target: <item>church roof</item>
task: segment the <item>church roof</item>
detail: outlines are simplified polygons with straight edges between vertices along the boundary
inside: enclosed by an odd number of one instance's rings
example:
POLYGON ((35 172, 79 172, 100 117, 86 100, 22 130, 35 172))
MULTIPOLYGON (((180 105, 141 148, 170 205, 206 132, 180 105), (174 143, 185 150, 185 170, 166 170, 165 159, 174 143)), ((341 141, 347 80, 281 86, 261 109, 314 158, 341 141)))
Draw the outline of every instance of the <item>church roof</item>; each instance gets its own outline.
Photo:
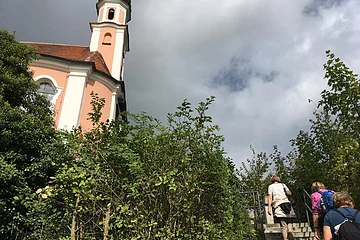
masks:
POLYGON ((26 44, 34 48, 34 52, 41 55, 59 58, 70 61, 85 62, 93 63, 95 67, 95 70, 99 71, 108 75, 111 77, 111 74, 107 66, 103 57, 100 52, 96 51, 91 53, 89 47, 83 46, 72 45, 58 44, 49 43, 27 42, 23 42, 26 44))

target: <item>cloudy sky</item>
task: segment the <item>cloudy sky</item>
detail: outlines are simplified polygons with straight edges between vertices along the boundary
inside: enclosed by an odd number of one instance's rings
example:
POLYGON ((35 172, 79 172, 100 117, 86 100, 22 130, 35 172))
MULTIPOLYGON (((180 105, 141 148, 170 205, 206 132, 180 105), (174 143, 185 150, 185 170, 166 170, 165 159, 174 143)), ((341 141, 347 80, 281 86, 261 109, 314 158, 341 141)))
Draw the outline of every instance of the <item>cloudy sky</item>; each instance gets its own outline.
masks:
MULTIPOLYGON (((360 0, 354 0, 156 0, 133 0, 132 20, 130 24, 131 51, 126 58, 125 79, 126 83, 128 107, 131 112, 145 112, 162 120, 166 120, 166 113, 175 111, 176 107, 186 98, 194 105, 212 95, 216 96, 216 102, 212 105, 210 113, 226 139, 224 147, 237 165, 251 155, 250 144, 258 151, 269 151, 275 143, 285 154, 290 148, 288 140, 294 138, 300 129, 309 129, 308 121, 314 108, 314 104, 308 103, 307 99, 318 100, 320 91, 326 86, 322 65, 326 61, 325 52, 329 48, 357 72, 360 68, 360 0)), ((0 0, 0 28, 6 28, 10 31, 16 31, 16 35, 19 40, 88 45, 90 40, 90 32, 88 22, 96 20, 95 0, 0 0)))

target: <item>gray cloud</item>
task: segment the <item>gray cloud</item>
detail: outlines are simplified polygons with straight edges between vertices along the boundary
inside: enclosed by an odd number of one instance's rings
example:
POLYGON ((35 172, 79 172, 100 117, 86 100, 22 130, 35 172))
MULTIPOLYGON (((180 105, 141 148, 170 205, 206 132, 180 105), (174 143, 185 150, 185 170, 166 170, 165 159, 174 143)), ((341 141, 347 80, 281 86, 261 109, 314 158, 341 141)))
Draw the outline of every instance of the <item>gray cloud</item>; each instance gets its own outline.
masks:
MULTIPOLYGON (((214 0, 181 1, 177 0, 133 0, 133 15, 130 24, 131 51, 126 57, 125 77, 129 110, 133 112, 145 111, 159 119, 166 120, 166 112, 173 112, 185 97, 195 104, 213 94, 217 97, 210 113, 226 138, 225 149, 238 166, 246 157, 251 156, 250 144, 258 150, 271 150, 273 144, 277 144, 285 152, 289 150, 289 139, 295 137, 299 129, 307 129, 314 105, 308 103, 307 99, 318 100, 320 91, 326 86, 323 76, 322 65, 325 61, 325 50, 330 49, 346 62, 356 71, 360 66, 360 51, 358 47, 360 40, 360 18, 358 14, 360 7, 360 2, 356 0, 348 0, 341 3, 333 0, 331 5, 315 4, 316 0, 302 0, 292 1, 284 0, 270 1, 254 0, 250 1, 236 0, 218 1, 214 0), (322 17, 310 17, 311 11, 320 13, 322 17), (304 14, 305 9, 311 9, 308 14, 304 14)), ((95 0, 60 1, 50 0, 15 1, 0 1, 0 28, 6 27, 11 31, 16 31, 19 40, 67 43, 87 45, 91 39, 87 23, 96 19, 95 0)))
POLYGON ((263 81, 270 82, 274 81, 279 74, 279 72, 272 70, 269 72, 265 72, 261 70, 257 64, 252 62, 251 59, 239 58, 234 57, 230 60, 229 67, 221 70, 214 76, 210 82, 209 86, 213 88, 217 88, 223 86, 228 87, 228 91, 241 91, 248 87, 249 87, 249 80, 253 78, 259 78, 263 81))
POLYGON ((211 87, 216 88, 222 86, 228 86, 230 91, 239 91, 244 90, 247 86, 248 88, 248 81, 254 74, 254 72, 249 65, 249 61, 244 59, 239 59, 233 58, 230 62, 230 66, 227 68, 220 71, 212 80, 210 84, 211 87))
POLYGON ((320 16, 322 11, 330 8, 339 6, 345 2, 347 0, 312 0, 307 4, 303 10, 303 13, 306 15, 315 17, 320 16))
POLYGON ((95 6, 96 0, 57 1, 55 0, 33 0, 29 1, 23 0, 14 0, 12 1, 0 1, 0 28, 6 28, 11 32, 15 31, 19 40, 47 42, 86 45, 90 43, 90 36, 89 21, 96 21, 96 10, 95 6))

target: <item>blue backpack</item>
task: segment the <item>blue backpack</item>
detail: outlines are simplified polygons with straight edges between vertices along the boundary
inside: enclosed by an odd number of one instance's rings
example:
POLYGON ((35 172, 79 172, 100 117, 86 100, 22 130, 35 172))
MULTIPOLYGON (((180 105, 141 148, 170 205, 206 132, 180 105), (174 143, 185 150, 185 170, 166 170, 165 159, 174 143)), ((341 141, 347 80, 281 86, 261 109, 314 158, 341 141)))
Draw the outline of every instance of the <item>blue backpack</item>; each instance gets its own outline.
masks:
POLYGON ((316 191, 322 195, 322 196, 316 205, 319 209, 322 209, 322 213, 327 213, 329 210, 334 209, 333 204, 332 198, 335 193, 335 192, 331 190, 327 190, 323 192, 319 190, 320 191, 316 191))

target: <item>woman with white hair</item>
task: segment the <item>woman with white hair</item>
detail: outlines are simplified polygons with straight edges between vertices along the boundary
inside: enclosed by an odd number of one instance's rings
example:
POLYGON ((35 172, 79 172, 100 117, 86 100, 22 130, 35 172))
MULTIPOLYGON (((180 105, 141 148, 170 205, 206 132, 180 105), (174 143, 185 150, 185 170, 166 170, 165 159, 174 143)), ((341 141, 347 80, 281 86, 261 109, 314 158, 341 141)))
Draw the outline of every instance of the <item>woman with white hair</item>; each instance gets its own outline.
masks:
POLYGON ((294 239, 292 229, 292 219, 296 216, 291 206, 291 204, 287 196, 293 195, 290 190, 285 184, 280 182, 280 178, 277 176, 271 176, 271 184, 268 188, 268 214, 271 215, 273 211, 275 216, 276 220, 280 222, 283 240, 294 239))

